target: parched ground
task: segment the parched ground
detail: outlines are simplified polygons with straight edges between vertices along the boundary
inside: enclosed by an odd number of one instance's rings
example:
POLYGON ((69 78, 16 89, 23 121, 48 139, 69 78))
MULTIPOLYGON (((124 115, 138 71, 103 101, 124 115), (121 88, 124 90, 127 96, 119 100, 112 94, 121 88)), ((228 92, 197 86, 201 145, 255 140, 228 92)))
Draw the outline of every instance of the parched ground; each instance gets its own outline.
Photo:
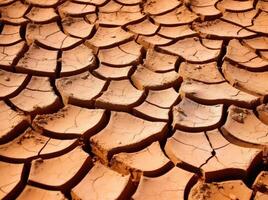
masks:
POLYGON ((0 191, 0 199, 43 200, 73 199, 90 200, 176 200, 268 200, 268 97, 268 0, 92 0, 0 0, 0 191))

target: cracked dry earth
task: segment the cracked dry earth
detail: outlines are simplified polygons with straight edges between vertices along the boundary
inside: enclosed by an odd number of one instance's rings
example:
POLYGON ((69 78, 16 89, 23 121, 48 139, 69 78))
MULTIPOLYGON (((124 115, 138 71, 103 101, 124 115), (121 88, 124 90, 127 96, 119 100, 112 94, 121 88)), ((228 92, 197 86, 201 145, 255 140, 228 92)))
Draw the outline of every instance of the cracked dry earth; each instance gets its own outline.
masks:
POLYGON ((41 199, 58 200, 62 199, 85 200, 218 200, 268 200, 268 14, 268 0, 68 0, 0 0, 0 195, 0 199, 37 200, 41 199))

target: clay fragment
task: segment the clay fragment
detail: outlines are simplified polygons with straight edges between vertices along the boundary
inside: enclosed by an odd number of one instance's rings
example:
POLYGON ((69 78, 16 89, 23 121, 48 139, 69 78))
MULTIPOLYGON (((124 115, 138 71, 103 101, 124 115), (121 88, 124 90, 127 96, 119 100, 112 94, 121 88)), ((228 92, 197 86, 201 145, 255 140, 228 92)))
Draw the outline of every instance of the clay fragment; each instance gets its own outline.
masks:
POLYGON ((151 200, 156 199, 154 198, 161 199, 182 199, 184 198, 184 194, 187 193, 188 188, 192 183, 194 174, 179 168, 175 167, 162 176, 150 178, 151 177, 142 176, 138 187, 135 193, 132 197, 133 199, 138 200, 146 199, 151 200))
POLYGON ((262 146, 267 144, 267 136, 268 126, 260 121, 255 115, 252 110, 240 108, 241 107, 231 106, 228 110, 228 116, 227 120, 225 124, 221 129, 226 136, 230 136, 238 140, 237 142, 244 144, 258 146, 262 146))
POLYGON ((167 127, 165 122, 152 122, 141 119, 133 116, 133 115, 122 112, 112 112, 108 125, 101 131, 95 135, 90 138, 90 142, 92 149, 92 151, 106 163, 109 161, 113 154, 118 153, 122 151, 134 151, 135 149, 139 149, 139 147, 146 146, 150 143, 157 140, 161 138, 165 135, 167 127), (128 127, 124 126, 128 122, 128 127))
POLYGON ((103 199, 123 199, 128 197, 130 192, 132 189, 132 184, 129 175, 124 176, 112 170, 98 162, 93 166, 85 177, 72 189, 71 194, 73 199, 81 199, 85 200, 98 199, 98 198, 103 199))
POLYGON ((51 85, 50 84, 49 79, 45 77, 32 77, 30 81, 26 87, 16 96, 10 99, 10 100, 16 107, 24 112, 32 115, 37 114, 49 113, 54 111, 60 108, 61 104, 60 99, 55 93, 51 85))
POLYGON ((166 170, 171 166, 171 162, 169 160, 164 154, 162 151, 158 142, 155 142, 151 144, 151 145, 140 151, 132 153, 124 153, 124 152, 117 154, 113 156, 111 162, 112 168, 119 172, 123 174, 127 174, 131 173, 132 176, 134 180, 138 180, 142 174, 146 176, 153 176, 153 177, 161 173, 166 170), (144 163, 146 160, 150 160, 150 162, 146 164, 144 163))
POLYGON ((190 194, 189 195, 189 200, 207 199, 209 200, 220 199, 224 200, 237 199, 250 200, 252 194, 252 190, 249 189, 242 181, 238 180, 233 180, 231 181, 220 182, 206 183, 198 182, 191 190, 190 194))
POLYGON ((28 126, 28 121, 26 116, 21 113, 15 111, 10 108, 7 104, 2 101, 0 101, 0 119, 1 123, 0 130, 0 144, 3 144, 9 142, 25 130, 28 126))
POLYGON ((76 138, 82 135, 87 136, 93 135, 97 129, 102 126, 105 118, 104 110, 100 109, 91 109, 83 108, 71 105, 68 105, 63 108, 57 112, 52 114, 37 115, 33 121, 33 125, 35 129, 43 132, 48 135, 51 135, 52 137, 69 139, 76 138))
POLYGON ((80 148, 82 147, 78 147, 73 150, 61 156, 55 158, 45 159, 37 159, 33 161, 31 169, 29 176, 29 181, 32 186, 37 185, 41 186, 55 190, 60 190, 69 188, 74 185, 75 182, 80 179, 81 180, 83 176, 87 171, 87 170, 91 168, 92 164, 91 158, 80 148))
POLYGON ((219 104, 215 105, 211 105, 211 106, 199 104, 187 98, 183 98, 182 100, 177 106, 173 107, 173 125, 175 129, 178 129, 186 131, 201 131, 213 129, 217 127, 221 122, 222 115, 223 109, 223 105, 219 104))

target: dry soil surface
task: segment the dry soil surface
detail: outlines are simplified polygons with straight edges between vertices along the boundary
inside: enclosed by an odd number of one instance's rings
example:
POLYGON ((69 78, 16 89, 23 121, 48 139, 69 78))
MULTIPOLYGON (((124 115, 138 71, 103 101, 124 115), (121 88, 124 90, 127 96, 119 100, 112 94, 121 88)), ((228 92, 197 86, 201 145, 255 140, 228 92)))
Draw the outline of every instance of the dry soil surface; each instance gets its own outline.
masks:
POLYGON ((268 200, 268 0, 0 0, 0 199, 40 200, 39 199, 105 200, 268 200))

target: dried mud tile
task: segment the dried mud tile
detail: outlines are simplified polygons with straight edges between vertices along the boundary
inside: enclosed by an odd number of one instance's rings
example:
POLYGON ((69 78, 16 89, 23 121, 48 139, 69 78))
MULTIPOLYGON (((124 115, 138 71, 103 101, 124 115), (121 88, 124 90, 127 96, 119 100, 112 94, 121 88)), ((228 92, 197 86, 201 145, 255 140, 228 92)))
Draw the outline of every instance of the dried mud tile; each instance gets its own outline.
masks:
POLYGON ((86 41, 86 44, 91 47, 96 51, 100 48, 109 48, 114 47, 121 44, 126 42, 132 39, 133 38, 133 34, 127 32, 122 29, 123 28, 118 27, 114 28, 108 27, 98 27, 97 31, 93 37, 89 40, 86 41))
POLYGON ((73 2, 82 3, 88 4, 92 4, 96 6, 101 6, 107 2, 107 0, 72 0, 73 2))
POLYGON ((173 70, 175 70, 177 59, 178 61, 178 57, 176 56, 163 53, 162 53, 150 48, 150 50, 149 48, 146 55, 146 59, 144 61, 144 66, 149 69, 156 72, 165 72, 173 70))
POLYGON ((70 1, 66 1, 58 7, 58 11, 61 17, 64 18, 66 16, 83 16, 87 14, 94 13, 96 11, 96 7, 94 5, 79 3, 72 2, 70 1))
POLYGON ((266 12, 268 12, 268 2, 264 0, 259 0, 257 3, 256 8, 257 8, 266 12))
POLYGON ((71 76, 92 69, 96 68, 96 59, 91 49, 90 49, 86 46, 82 44, 72 49, 68 50, 62 52, 61 63, 61 67, 60 76, 62 77, 67 76, 71 76))
POLYGON ((12 195, 14 199, 14 193, 18 192, 18 191, 23 185, 22 180, 24 164, 15 164, 7 163, 0 161, 0 169, 1 173, 0 186, 0 198, 3 199, 12 199, 12 195))
POLYGON ((27 117, 24 115, 15 111, 14 111, 2 101, 0 101, 0 119, 1 123, 0 130, 0 144, 2 144, 10 141, 25 130, 28 126, 28 124, 27 117))
POLYGON ((61 107, 60 106, 60 99, 55 93, 53 90, 52 85, 51 87, 49 78, 43 77, 32 77, 30 81, 26 87, 16 96, 10 99, 10 100, 16 107, 24 112, 31 114, 37 114, 48 113, 56 110, 61 107))
POLYGON ((143 99, 144 93, 143 91, 138 90, 133 86, 129 80, 120 80, 116 81, 111 81, 106 91, 104 91, 102 95, 96 99, 96 103, 95 104, 97 107, 111 110, 126 111, 130 110, 133 107, 140 104, 143 99))
POLYGON ((118 67, 113 67, 102 64, 95 70, 95 74, 96 73, 103 78, 109 80, 120 80, 127 79, 130 72, 132 68, 132 66, 118 67))
POLYGON ((206 137, 205 133, 203 132, 185 132, 177 130, 176 130, 172 137, 168 138, 168 139, 165 146, 165 151, 170 160, 176 165, 184 165, 189 166, 195 170, 199 169, 211 156, 212 158, 212 149, 209 142, 206 137))
POLYGON ((25 15, 31 22, 38 23, 46 23, 54 21, 58 18, 58 14, 56 13, 55 9, 51 8, 44 8, 36 7, 32 7, 30 11, 25 15))
POLYGON ((258 164, 262 163, 261 156, 261 150, 253 148, 243 147, 233 144, 226 140, 221 134, 218 129, 206 132, 209 141, 216 155, 210 159, 206 164, 202 166, 203 173, 206 180, 210 180, 224 178, 228 178, 226 177, 233 178, 238 177, 243 179, 247 177, 252 173, 252 169, 258 164))
POLYGON ((60 93, 65 103, 67 103, 88 107, 92 105, 93 105, 95 97, 97 97, 101 92, 104 88, 106 81, 104 81, 95 77, 88 72, 85 72, 80 74, 72 76, 61 78, 56 80, 56 86, 60 93))
POLYGON ((149 14, 152 15, 160 15, 168 12, 171 11, 181 5, 181 2, 176 0, 171 0, 167 1, 163 0, 149 0, 145 3, 144 8, 144 12, 149 14))
POLYGON ((248 28, 248 29, 258 33, 268 34, 268 13, 264 12, 261 12, 253 21, 253 25, 249 27, 248 28))
POLYGON ((56 6, 59 2, 61 0, 26 0, 27 3, 31 5, 33 5, 39 7, 39 6, 42 7, 52 7, 56 6))
POLYGON ((264 50, 264 51, 268 50, 268 38, 264 36, 258 36, 260 37, 256 37, 249 39, 245 39, 243 40, 243 44, 248 46, 253 49, 258 50, 264 50))
POLYGON ((131 174, 134 180, 138 180, 142 174, 145 176, 151 176, 155 177, 156 176, 162 172, 167 170, 171 165, 171 163, 169 160, 161 150, 159 142, 153 142, 151 145, 137 152, 129 153, 121 152, 123 153, 115 154, 112 158, 111 163, 112 169, 116 170, 122 174, 131 174), (147 162, 145 161, 150 161, 151 162, 147 162))
MULTIPOLYGON (((87 22, 91 24, 95 24, 96 26, 95 27, 99 26, 97 25, 98 23, 98 18, 97 13, 90 13, 92 14, 88 14, 84 16, 84 18, 87 22)), ((95 32, 95 29, 94 30, 95 32)))
POLYGON ((131 181, 129 175, 124 176, 112 170, 98 162, 94 164, 94 165, 88 173, 82 180, 82 181, 71 190, 71 194, 73 199, 81 199, 85 200, 98 199, 121 199, 126 198, 129 194, 131 187, 131 181))
POLYGON ((194 100, 201 103, 208 104, 225 104, 230 105, 232 104, 237 105, 243 107, 251 108, 256 106, 259 102, 260 101, 259 97, 257 97, 239 90, 231 86, 229 83, 225 82, 220 83, 216 84, 207 84, 199 82, 192 80, 185 80, 182 84, 179 92, 181 95, 194 100))
POLYGON ((215 7, 214 5, 210 5, 208 6, 203 6, 205 7, 199 6, 201 7, 197 6, 191 6, 192 11, 198 15, 202 20, 207 19, 215 19, 221 16, 221 12, 216 8, 215 7))
POLYGON ((154 90, 149 90, 146 100, 149 103, 157 106, 163 108, 170 109, 171 106, 175 104, 175 103, 178 99, 179 95, 174 89, 175 88, 170 88, 168 89, 158 90, 152 91, 154 90))
POLYGON ((102 159, 106 164, 113 154, 119 153, 122 151, 132 151, 140 147, 145 146, 149 144, 154 141, 158 140, 163 137, 166 133, 167 128, 166 123, 162 122, 152 122, 141 119, 129 114, 121 112, 112 112, 111 115, 110 120, 107 126, 97 134, 90 138, 90 143, 92 148, 92 152, 102 159), (128 124, 128 126, 124 125, 128 124))
POLYGON ((53 23, 43 24, 35 24, 31 23, 27 25, 26 32, 26 40, 28 44, 29 45, 33 43, 35 41, 39 44, 49 49, 59 49, 66 50, 72 48, 82 42, 82 40, 65 34, 61 31, 56 22, 51 22, 53 23))
POLYGON ((214 62, 203 64, 193 64, 185 62, 184 62, 180 64, 179 69, 179 76, 183 78, 183 80, 187 79, 191 79, 197 81, 210 84, 211 83, 220 83, 224 81, 225 80, 221 74, 219 70, 216 62, 214 62))
POLYGON ((68 139, 62 140, 60 139, 50 138, 48 142, 46 144, 41 150, 39 153, 39 155, 40 157, 49 158, 55 157, 61 155, 65 152, 67 152, 77 146, 78 140, 74 139, 68 139))
POLYGON ((97 8, 99 8, 99 12, 108 13, 116 12, 121 10, 123 7, 123 5, 113 0, 111 0, 109 1, 103 5, 102 5, 97 8))
POLYGON ((268 125, 268 104, 261 104, 261 105, 257 107, 258 118, 264 123, 267 125, 268 125))
POLYGON ((247 187, 241 180, 229 180, 231 181, 218 182, 206 183, 199 181, 191 190, 188 199, 191 200, 197 200, 201 199, 212 200, 217 199, 226 200, 237 199, 250 200, 252 195, 252 190, 247 187))
MULTIPOLYGON (((210 144, 212 149, 216 152, 215 153, 219 150, 223 149, 227 147, 228 148, 234 146, 238 148, 239 150, 239 148, 243 149, 245 147, 238 146, 233 144, 226 139, 225 138, 222 134, 218 129, 214 129, 212 130, 206 131, 205 133, 210 144)), ((235 154, 230 154, 230 156, 233 155, 235 154)), ((237 159, 239 159, 238 157, 237 159)))
POLYGON ((81 135, 88 136, 93 134, 103 123, 104 117, 104 110, 98 109, 88 109, 70 105, 67 105, 56 113, 53 114, 39 115, 36 116, 33 122, 33 126, 35 129, 43 131, 46 135, 56 136, 60 138, 73 138, 78 137, 81 135))
POLYGON ((78 147, 73 150, 63 155, 54 158, 46 159, 37 159, 33 161, 29 176, 29 182, 32 186, 37 185, 40 187, 44 187, 52 189, 65 190, 71 186, 76 182, 82 178, 84 173, 93 165, 91 159, 88 154, 83 151, 81 147, 78 147))
POLYGON ((36 135, 29 129, 27 129, 22 135, 10 142, 1 146, 0 149, 0 153, 1 157, 8 157, 12 159, 26 159, 37 155, 39 151, 49 139, 41 135, 36 135), (35 145, 35 141, 39 143, 35 145), (18 152, 15 151, 19 150, 18 151, 18 152))
POLYGON ((244 27, 248 27, 252 25, 252 21, 255 16, 256 16, 258 11, 256 10, 249 10, 251 11, 241 12, 232 12, 224 11, 222 19, 223 19, 227 21, 236 25, 244 27))
POLYGON ((244 12, 253 9, 253 1, 249 0, 242 1, 232 0, 224 0, 217 3, 217 8, 220 10, 236 12, 244 12))
POLYGON ((163 37, 165 37, 171 39, 182 39, 184 38, 197 36, 197 33, 195 31, 191 30, 189 26, 187 25, 180 25, 182 26, 170 27, 166 26, 162 26, 158 32, 159 35, 163 37))
POLYGON ((258 147, 262 146, 267 145, 268 139, 267 132, 268 134, 268 126, 261 122, 255 115, 252 110, 247 109, 243 109, 235 106, 231 106, 228 110, 228 115, 226 123, 221 128, 221 129, 226 137, 230 137, 234 139, 235 139, 236 143, 240 143, 246 145, 254 145, 258 147))
POLYGON ((114 12, 99 12, 98 19, 98 21, 100 25, 109 26, 125 26, 125 25, 134 23, 139 21, 146 17, 144 14, 139 11, 135 12, 131 12, 119 10, 120 11, 114 12))
POLYGON ((178 81, 178 74, 174 71, 167 72, 163 73, 160 73, 154 72, 146 68, 141 65, 140 64, 134 73, 131 77, 131 79, 136 88, 140 89, 138 90, 149 89, 166 89, 175 85, 178 81))
POLYGON ((242 45, 239 41, 234 39, 230 41, 228 46, 226 55, 224 59, 235 63, 241 67, 248 69, 246 70, 255 71, 262 71, 267 70, 268 66, 268 61, 260 57, 253 51, 247 47, 242 45))
POLYGON ((244 69, 241 69, 227 62, 224 62, 222 69, 224 75, 226 80, 232 85, 240 90, 245 91, 251 94, 259 96, 264 96, 268 95, 268 72, 251 72, 244 69))
POLYGON ((13 66, 19 59, 22 53, 26 46, 25 42, 23 41, 22 41, 18 43, 13 45, 5 46, 0 46, 0 66, 1 68, 9 70, 13 68, 13 66))
POLYGON ((49 78, 47 77, 33 77, 35 76, 31 77, 30 84, 29 82, 27 86, 26 87, 26 88, 34 90, 47 91, 51 91, 53 90, 51 86, 50 85, 49 78))
POLYGON ((21 41, 22 39, 20 35, 20 32, 21 26, 7 25, 5 24, 3 27, 3 28, 0 35, 0 45, 2 45, 6 46, 15 44, 21 41))
POLYGON ((168 156, 174 164, 179 165, 191 167, 195 170, 201 170, 204 176, 207 181, 211 181, 229 177, 244 178, 251 172, 253 166, 260 162, 260 156, 261 150, 257 149, 238 146, 231 143, 226 140, 216 128, 215 130, 209 131, 205 133, 201 132, 199 133, 176 131, 174 135, 170 138, 168 140, 165 147, 165 151, 168 156), (237 155, 238 156, 234 159, 233 155, 237 155))
POLYGON ((209 49, 211 49, 215 50, 219 49, 223 47, 223 40, 208 39, 204 38, 200 38, 200 43, 201 41, 202 45, 209 49))
POLYGON ((74 145, 76 140, 62 140, 50 138, 43 135, 35 131, 30 128, 27 129, 27 130, 23 132, 20 136, 11 141, 10 142, 0 146, 0 155, 2 160, 9 159, 7 160, 20 161, 26 161, 24 160, 32 159, 37 157, 41 157, 44 155, 47 157, 53 157, 58 154, 65 151, 65 150, 74 145))
POLYGON ((201 131, 213 129, 217 127, 221 122, 223 109, 223 105, 222 104, 212 105, 203 105, 195 102, 185 97, 182 100, 177 106, 173 107, 173 125, 175 129, 178 129, 188 131, 201 131))
POLYGON ((93 33, 94 29, 94 24, 90 24, 87 22, 86 22, 84 18, 80 17, 72 18, 74 17, 67 17, 63 19, 62 22, 63 29, 66 35, 69 35, 74 37, 83 38, 88 38, 93 33))
POLYGON ((25 87, 29 80, 29 76, 25 74, 22 74, 10 72, 2 70, 0 70, 0 99, 5 99, 16 96, 21 90, 25 87))
POLYGON ((155 105, 151 104, 146 101, 145 101, 140 105, 138 106, 133 108, 133 113, 136 115, 151 121, 165 121, 167 122, 169 118, 169 109, 162 108, 155 105))
MULTIPOLYGON (((120 11, 133 13, 141 11, 139 12, 142 12, 144 15, 145 13, 143 12, 142 5, 138 4, 134 4, 136 5, 125 5, 121 6, 120 11)), ((115 1, 116 3, 116 0, 115 1)), ((117 2, 118 4, 118 1, 117 2)))
POLYGON ((8 5, 16 1, 17 0, 3 0, 0 2, 0 6, 3 6, 8 5))
POLYGON ((217 2, 217 0, 196 0, 191 2, 190 7, 193 12, 200 16, 202 20, 207 19, 217 18, 221 15, 221 11, 216 8, 215 5, 217 2))
POLYGON ((15 67, 16 71, 18 72, 25 73, 29 73, 34 75, 43 76, 50 76, 55 77, 56 75, 57 60, 58 52, 56 51, 48 50, 43 48, 39 46, 34 43, 34 44, 31 45, 29 49, 19 61, 15 67))
POLYGON ((172 40, 167 38, 165 38, 159 35, 148 36, 144 36, 140 35, 139 37, 138 35, 137 42, 142 45, 144 45, 142 46, 146 49, 153 48, 156 46, 160 46, 167 45, 171 42, 172 42, 172 40))
POLYGON ((137 189, 135 193, 132 197, 134 200, 140 200, 144 199, 148 200, 152 200, 175 199, 184 199, 184 196, 187 192, 189 186, 194 174, 192 173, 176 167, 175 167, 162 176, 150 178, 145 176, 142 176, 139 184, 137 189))
POLYGON ((106 49, 100 49, 98 53, 98 57, 101 63, 107 65, 118 67, 130 65, 134 65, 138 64, 141 59, 142 47, 142 46, 138 44, 134 41, 131 41, 126 43, 115 47, 106 49))
POLYGON ((132 32, 137 35, 151 36, 157 34, 155 33, 159 30, 159 26, 154 24, 149 20, 146 17, 146 19, 141 22, 140 22, 133 24, 127 26, 128 31, 132 32))
POLYGON ((159 47, 160 49, 164 51, 181 57, 185 60, 192 63, 202 63, 210 61, 216 61, 220 53, 222 44, 215 41, 215 45, 214 49, 209 48, 203 45, 197 37, 192 37, 194 38, 188 38, 180 40, 173 44, 159 47))
POLYGON ((152 16, 152 17, 156 24, 167 25, 180 25, 189 24, 198 19, 198 16, 194 13, 189 10, 188 9, 188 8, 183 5, 178 8, 170 12, 168 12, 164 14, 156 16, 152 16))
POLYGON ((55 191, 43 189, 40 188, 27 185, 26 186, 21 193, 16 199, 19 200, 39 199, 45 199, 62 200, 68 200, 64 196, 60 191, 55 191))
POLYGON ((252 37, 256 35, 256 33, 249 31, 248 30, 234 24, 218 19, 216 20, 207 22, 195 23, 194 22, 193 29, 196 31, 200 34, 207 37, 211 38, 220 39, 228 39, 239 38, 237 39, 252 37))
POLYGON ((124 5, 132 5, 141 4, 142 2, 142 0, 115 0, 118 2, 124 5))
POLYGON ((260 56, 265 59, 268 60, 268 51, 260 51, 260 56))
POLYGON ((88 14, 84 16, 84 18, 87 22, 91 24, 95 24, 97 28, 98 24, 98 18, 97 13, 90 13, 92 14, 88 14))
POLYGON ((29 5, 21 3, 20 1, 15 1, 15 2, 11 4, 4 7, 0 7, 1 16, 0 21, 7 22, 13 24, 21 24, 27 22, 27 21, 24 17, 29 7, 29 5))
POLYGON ((254 200, 267 200, 268 198, 268 194, 260 193, 262 192, 257 192, 254 198, 254 200))
POLYGON ((139 4, 129 5, 123 4, 116 0, 110 0, 105 4, 99 7, 99 12, 102 13, 109 13, 124 12, 133 13, 140 12, 141 10, 141 6, 139 4))
POLYGON ((268 172, 266 171, 261 171, 256 178, 252 186, 252 188, 256 191, 258 191, 262 193, 266 193, 267 195, 268 189, 268 172))

